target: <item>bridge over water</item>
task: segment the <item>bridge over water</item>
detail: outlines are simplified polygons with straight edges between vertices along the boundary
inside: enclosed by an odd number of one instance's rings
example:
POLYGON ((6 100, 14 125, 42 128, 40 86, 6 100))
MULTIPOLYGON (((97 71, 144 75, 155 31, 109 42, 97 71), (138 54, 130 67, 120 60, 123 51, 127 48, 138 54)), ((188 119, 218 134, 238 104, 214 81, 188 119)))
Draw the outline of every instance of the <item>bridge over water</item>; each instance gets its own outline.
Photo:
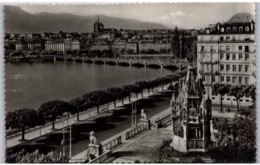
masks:
POLYGON ((160 68, 171 69, 176 70, 182 67, 185 67, 189 65, 189 63, 187 60, 177 59, 163 59, 153 58, 149 59, 133 58, 99 58, 79 57, 69 57, 65 58, 64 56, 56 56, 55 55, 54 60, 61 60, 70 61, 83 62, 95 64, 113 65, 122 66, 139 67, 156 68, 160 68))

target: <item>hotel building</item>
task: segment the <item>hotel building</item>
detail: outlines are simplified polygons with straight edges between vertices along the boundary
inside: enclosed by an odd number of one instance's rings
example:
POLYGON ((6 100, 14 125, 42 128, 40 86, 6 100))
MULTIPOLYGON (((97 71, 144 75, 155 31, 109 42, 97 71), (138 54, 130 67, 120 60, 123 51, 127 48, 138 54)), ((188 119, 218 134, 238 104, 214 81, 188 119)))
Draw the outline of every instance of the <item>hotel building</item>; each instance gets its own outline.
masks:
MULTIPOLYGON (((206 95, 210 95, 214 104, 214 100, 219 102, 218 97, 212 95, 212 87, 215 83, 237 85, 250 85, 255 84, 255 23, 253 20, 249 22, 228 22, 223 24, 219 23, 210 26, 201 31, 198 36, 197 47, 197 65, 198 77, 203 79, 204 84, 206 89, 206 95)), ((225 96, 223 102, 229 104, 236 99, 226 96, 225 96)), ((240 102, 244 104, 249 104, 251 99, 243 97, 245 98, 241 98, 240 102)))

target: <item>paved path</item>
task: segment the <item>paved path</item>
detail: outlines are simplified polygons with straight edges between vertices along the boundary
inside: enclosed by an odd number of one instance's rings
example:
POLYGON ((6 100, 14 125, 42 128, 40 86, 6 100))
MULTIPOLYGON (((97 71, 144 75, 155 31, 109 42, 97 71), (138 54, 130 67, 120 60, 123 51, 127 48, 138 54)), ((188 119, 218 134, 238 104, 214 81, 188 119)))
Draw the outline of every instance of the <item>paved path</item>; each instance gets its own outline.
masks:
POLYGON ((171 126, 167 127, 168 128, 153 129, 142 134, 136 138, 132 139, 131 139, 125 144, 119 148, 112 152, 112 157, 111 157, 105 162, 108 163, 136 163, 134 162, 139 161, 142 163, 153 163, 157 162, 158 156, 156 153, 159 148, 163 143, 163 140, 168 138, 171 136, 172 132, 171 126))
MULTIPOLYGON (((102 141, 101 144, 106 144, 106 142, 108 142, 120 136, 122 136, 122 143, 129 143, 127 142, 132 141, 131 139, 127 140, 125 140, 125 136, 126 132, 130 131, 132 128, 133 127, 128 127, 128 128, 116 134, 115 134, 112 136, 102 141)), ((170 114, 170 107, 165 108, 162 112, 161 110, 161 112, 154 115, 150 117, 151 122, 153 123, 154 121, 162 116, 165 116, 166 114, 170 114)), ((85 158, 87 151, 88 150, 85 150, 75 155, 71 158, 72 160, 72 162, 76 160, 78 160, 85 159, 85 158)), ((142 134, 141 132, 140 134, 142 134)), ((138 136, 137 134, 136 136, 138 136)))
MULTIPOLYGON (((52 126, 51 123, 50 123, 45 124, 41 129, 40 127, 34 128, 33 128, 30 130, 26 131, 25 138, 27 140, 31 140, 41 136, 44 135, 48 134, 55 131, 56 130, 52 130, 52 126)), ((55 123, 55 129, 57 130, 62 129, 65 125, 65 127, 69 125, 70 124, 74 124, 78 122, 76 119, 78 118, 76 117, 78 116, 74 115, 69 119, 63 121, 65 121, 63 124, 62 119, 57 120, 55 123)), ((6 146, 7 148, 15 146, 19 144, 24 143, 20 141, 21 137, 21 133, 20 132, 16 134, 8 137, 7 136, 6 146)), ((96 108, 92 108, 92 109, 80 113, 80 120, 85 120, 97 115, 99 115, 97 112, 96 108)), ((133 102, 137 100, 142 99, 140 93, 139 95, 139 99, 136 98, 135 95, 132 96, 131 101, 133 102)), ((115 103, 111 102, 108 107, 108 110, 115 109, 114 104, 115 103)), ((163 90, 161 89, 163 88, 159 87, 158 87, 154 89, 154 90, 155 94, 163 90)), ((104 106, 100 106, 100 111, 105 110, 107 110, 107 105, 102 105, 104 106)), ((117 106, 122 106, 122 100, 121 102, 120 100, 116 102, 117 106)), ((130 103, 127 97, 124 100, 124 104, 128 104, 130 103)), ((144 94, 144 98, 149 96, 147 91, 144 91, 143 96, 144 94)), ((150 92, 151 94, 152 96, 152 92, 150 92)))

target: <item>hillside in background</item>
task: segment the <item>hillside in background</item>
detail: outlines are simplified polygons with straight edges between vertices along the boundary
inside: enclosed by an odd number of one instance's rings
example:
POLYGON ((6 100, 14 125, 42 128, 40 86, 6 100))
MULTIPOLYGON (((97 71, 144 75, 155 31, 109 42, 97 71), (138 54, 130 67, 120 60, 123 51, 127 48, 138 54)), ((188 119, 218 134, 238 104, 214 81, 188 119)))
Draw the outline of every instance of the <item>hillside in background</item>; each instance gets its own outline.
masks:
MULTIPOLYGON (((5 20, 4 24, 5 28, 5 32, 56 32, 60 31, 71 32, 92 32, 93 28, 93 25, 97 18, 97 16, 82 16, 65 13, 55 14, 51 13, 47 13, 31 14, 24 11, 21 8, 13 6, 4 6, 5 20)), ((129 19, 124 19, 112 17, 101 15, 100 20, 105 26, 105 28, 113 28, 134 29, 138 29, 142 30, 147 29, 155 29, 159 28, 164 30, 166 27, 160 24, 153 23, 147 22, 142 22, 137 20, 129 19)))

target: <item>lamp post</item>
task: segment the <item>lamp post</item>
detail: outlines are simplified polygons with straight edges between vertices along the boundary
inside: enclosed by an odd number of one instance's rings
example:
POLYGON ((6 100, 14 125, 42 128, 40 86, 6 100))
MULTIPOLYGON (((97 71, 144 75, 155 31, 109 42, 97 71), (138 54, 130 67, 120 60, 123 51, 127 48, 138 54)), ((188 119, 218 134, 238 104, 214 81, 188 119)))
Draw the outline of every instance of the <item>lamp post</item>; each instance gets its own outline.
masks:
MULTIPOLYGON (((65 146, 66 142, 65 137, 65 129, 64 118, 67 118, 67 127, 68 125, 68 117, 70 117, 70 113, 66 112, 64 114, 63 112, 62 118, 63 132, 63 139, 61 143, 61 144, 63 147, 63 154, 65 157, 65 146)), ((70 158, 71 156, 71 122, 70 124, 70 158)))
MULTIPOLYGON (((70 159, 72 156, 72 125, 70 121, 70 159)), ((69 115, 69 116, 71 120, 71 115, 69 115)))
POLYGON ((134 126, 134 122, 133 113, 134 113, 133 102, 132 103, 132 128, 134 126))
POLYGON ((135 108, 134 112, 135 116, 135 127, 137 125, 136 112, 137 111, 136 106, 137 100, 135 103, 135 108))

